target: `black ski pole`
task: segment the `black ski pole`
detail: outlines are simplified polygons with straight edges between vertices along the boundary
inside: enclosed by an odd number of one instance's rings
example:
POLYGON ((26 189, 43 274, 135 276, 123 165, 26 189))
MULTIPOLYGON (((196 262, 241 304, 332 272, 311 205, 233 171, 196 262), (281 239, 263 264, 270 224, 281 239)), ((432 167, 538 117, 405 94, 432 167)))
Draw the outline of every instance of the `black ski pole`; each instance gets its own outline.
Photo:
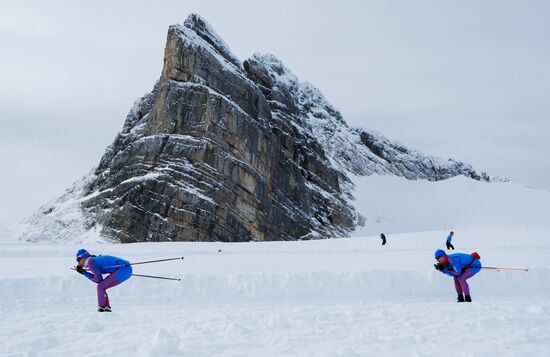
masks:
POLYGON ((182 260, 185 258, 183 257, 180 257, 176 258, 172 258, 156 260, 139 262, 123 264, 108 266, 104 268, 111 268, 129 266, 143 264, 155 263, 160 262, 178 260, 182 260))
POLYGON ((161 279, 166 280, 181 281, 181 279, 179 278, 177 278, 163 277, 159 276, 145 275, 139 274, 132 274, 132 276, 142 277, 147 278, 161 279))
MULTIPOLYGON (((132 276, 142 277, 147 278, 151 278, 167 280, 180 281, 182 280, 179 278, 175 278, 156 276, 148 275, 136 274, 132 274, 132 276)), ((71 270, 76 271, 76 269, 74 268, 70 268, 71 270)))

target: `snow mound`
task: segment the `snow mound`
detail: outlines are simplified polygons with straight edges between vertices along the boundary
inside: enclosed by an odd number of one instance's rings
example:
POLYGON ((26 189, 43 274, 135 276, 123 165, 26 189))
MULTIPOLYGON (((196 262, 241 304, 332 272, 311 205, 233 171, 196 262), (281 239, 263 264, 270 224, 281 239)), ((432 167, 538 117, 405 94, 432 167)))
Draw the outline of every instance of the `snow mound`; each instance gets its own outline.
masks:
POLYGON ((84 332, 92 333, 96 333, 102 330, 103 330, 103 328, 96 320, 91 318, 87 318, 82 322, 81 326, 81 330, 84 332))
POLYGON ((150 356, 156 356, 177 355, 181 355, 181 351, 179 349, 179 340, 176 336, 174 331, 167 331, 166 329, 160 328, 155 333, 151 341, 151 347, 150 356))
MULTIPOLYGON (((326 271, 296 272, 279 274, 275 273, 253 273, 229 274, 225 276, 206 274, 179 274, 182 283, 157 281, 136 277, 125 283, 120 303, 151 303, 160 304, 168 302, 202 303, 214 304, 229 303, 291 303, 296 301, 312 303, 317 302, 332 303, 346 301, 388 301, 436 299, 451 292, 447 279, 439 273, 434 271, 430 264, 426 264, 425 270, 377 270, 333 273, 326 271)), ((93 304, 93 290, 88 283, 75 275, 61 278, 42 278, 0 279, 0 284, 3 288, 0 294, 0 303, 8 303, 15 295, 22 302, 35 300, 34 296, 42 296, 40 304, 70 304, 72 299, 79 298, 93 304)), ((513 272, 487 272, 476 277, 472 285, 477 296, 482 296, 486 299, 502 296, 517 298, 525 294, 532 296, 543 296, 550 293, 546 283, 550 277, 550 268, 532 268, 529 273, 513 272), (510 286, 521 287, 520 291, 511 290, 510 286)), ((122 290, 113 290, 117 296, 122 290)), ((85 327, 93 330, 96 325, 85 327)))
POLYGON ((18 239, 31 242, 43 241, 54 242, 66 242, 66 241, 91 243, 105 241, 99 234, 100 228, 96 226, 92 229, 86 220, 86 218, 80 206, 81 202, 89 198, 86 194, 89 190, 89 186, 96 178, 92 171, 88 174, 76 182, 60 197, 48 203, 42 207, 24 222, 27 226, 18 239))
MULTIPOLYGON (((186 258, 180 262, 171 262, 135 267, 135 273, 180 277, 182 282, 171 282, 135 277, 124 283, 123 295, 121 299, 130 302, 155 304, 170 301, 219 304, 224 303, 273 303, 298 301, 307 302, 316 301, 333 302, 338 301, 436 299, 452 290, 444 276, 432 269, 433 251, 443 245, 447 232, 441 231, 400 234, 387 234, 388 245, 381 247, 378 236, 320 241, 227 244, 217 243, 136 243, 131 245, 87 244, 86 248, 94 254, 112 254, 134 261, 154 260, 180 254, 186 258)), ((453 242, 460 251, 469 252, 478 251, 485 266, 529 267, 530 272, 484 272, 476 277, 473 283, 477 295, 488 297, 529 295, 539 296, 549 293, 550 267, 542 252, 548 245, 546 230, 528 230, 503 226, 478 226, 467 229, 456 229, 453 242)), ((3 245, 0 255, 4 277, 0 279, 0 303, 8 303, 16 295, 20 301, 28 300, 43 304, 70 303, 71 299, 93 299, 95 287, 76 273, 67 269, 74 263, 74 253, 82 246, 72 245, 3 245), (18 267, 39 264, 42 269, 21 271, 18 267)))

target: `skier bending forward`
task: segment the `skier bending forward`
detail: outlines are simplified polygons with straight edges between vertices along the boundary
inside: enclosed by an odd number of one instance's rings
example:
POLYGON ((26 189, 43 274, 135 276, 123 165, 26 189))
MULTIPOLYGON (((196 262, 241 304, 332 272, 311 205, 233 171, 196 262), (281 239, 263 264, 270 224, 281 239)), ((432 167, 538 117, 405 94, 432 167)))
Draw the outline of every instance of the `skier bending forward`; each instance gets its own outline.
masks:
POLYGON ((442 250, 437 250, 435 253, 435 259, 439 262, 433 266, 441 272, 454 278, 455 289, 458 295, 457 302, 472 302, 469 287, 467 280, 479 272, 482 266, 478 253, 472 253, 471 255, 463 253, 456 253, 448 255, 442 250))
POLYGON ((111 312, 110 302, 106 290, 119 284, 130 278, 132 274, 132 267, 125 264, 131 264, 126 260, 112 256, 104 255, 97 256, 91 255, 84 249, 80 249, 75 256, 78 263, 76 267, 77 272, 85 276, 97 284, 98 312, 111 312), (104 280, 103 274, 109 274, 104 280))

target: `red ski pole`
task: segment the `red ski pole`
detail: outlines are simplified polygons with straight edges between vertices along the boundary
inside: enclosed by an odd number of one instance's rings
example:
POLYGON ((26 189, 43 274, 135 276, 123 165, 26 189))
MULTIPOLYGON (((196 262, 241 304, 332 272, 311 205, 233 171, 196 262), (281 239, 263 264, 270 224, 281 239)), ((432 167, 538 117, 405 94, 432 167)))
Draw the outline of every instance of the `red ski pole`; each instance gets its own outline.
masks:
POLYGON ((528 272, 528 268, 512 268, 494 267, 481 267, 481 269, 486 269, 500 271, 502 270, 507 271, 519 271, 528 272))

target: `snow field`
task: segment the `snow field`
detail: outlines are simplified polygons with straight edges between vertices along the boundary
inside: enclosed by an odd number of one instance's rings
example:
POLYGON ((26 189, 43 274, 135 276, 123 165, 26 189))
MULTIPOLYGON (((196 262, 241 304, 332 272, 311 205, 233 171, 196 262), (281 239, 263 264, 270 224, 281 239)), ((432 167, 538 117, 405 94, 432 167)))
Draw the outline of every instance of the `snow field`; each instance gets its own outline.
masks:
MULTIPOLYGON (((512 229, 519 229, 519 233, 528 230, 550 230, 550 192, 529 188, 514 182, 497 182, 489 183, 477 181, 461 176, 442 181, 432 182, 423 180, 411 181, 399 177, 372 175, 374 176, 352 177, 355 187, 354 194, 355 198, 354 205, 359 213, 367 217, 366 226, 357 228, 353 236, 377 235, 381 232, 392 233, 458 229, 475 225, 496 225, 500 227, 506 226, 512 229)), ((522 233, 515 238, 522 239, 522 233)))
POLYGON ((501 356, 546 356, 550 337, 547 301, 515 301, 479 302, 470 304, 442 303, 377 303, 363 302, 331 304, 207 304, 189 305, 177 303, 126 305, 109 314, 92 313, 81 305, 53 306, 46 310, 40 307, 28 306, 23 319, 18 309, 9 309, 2 316, 12 322, 9 329, 2 333, 3 356, 64 356, 68 355, 121 356, 324 356, 433 356, 445 350, 456 356, 496 355, 501 356))
POLYGON ((95 356, 167 356, 174 355, 197 356, 431 356, 444 349, 456 348, 456 355, 545 356, 550 348, 549 280, 550 266, 546 258, 549 249, 548 232, 498 226, 475 226, 457 230, 454 242, 458 252, 479 251, 484 265, 529 267, 529 273, 483 271, 470 280, 474 304, 456 304, 452 279, 433 270, 433 251, 443 244, 447 232, 438 231, 388 235, 388 245, 382 247, 377 236, 317 241, 254 243, 145 243, 124 245, 92 244, 84 246, 94 254, 113 254, 135 261, 185 256, 183 261, 135 266, 136 273, 182 277, 182 283, 134 277, 109 291, 113 313, 96 313, 95 285, 71 270, 78 245, 29 244, 13 242, 0 243, 0 318, 0 356, 62 356, 82 353, 82 346, 95 356))

